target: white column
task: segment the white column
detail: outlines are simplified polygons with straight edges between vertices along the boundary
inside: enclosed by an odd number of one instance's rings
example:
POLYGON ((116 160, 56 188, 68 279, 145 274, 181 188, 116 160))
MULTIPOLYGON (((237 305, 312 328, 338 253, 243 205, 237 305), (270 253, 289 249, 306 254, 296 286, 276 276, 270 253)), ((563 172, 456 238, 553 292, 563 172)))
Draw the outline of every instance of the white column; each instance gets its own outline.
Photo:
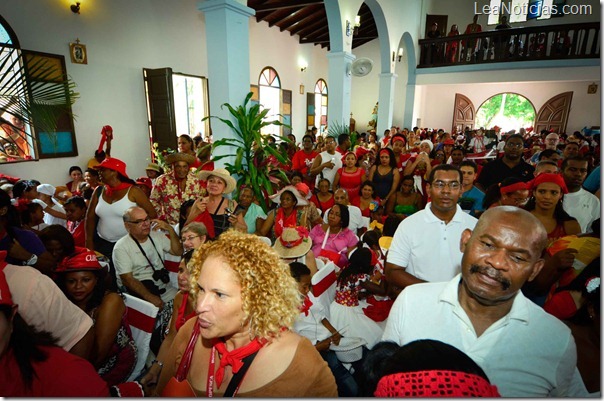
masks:
POLYGON ((405 107, 404 114, 403 127, 407 127, 411 130, 417 123, 413 120, 413 114, 414 110, 415 98, 416 87, 415 83, 408 83, 406 86, 405 107))
POLYGON ((381 139, 385 130, 390 128, 392 124, 395 85, 396 79, 398 75, 393 73, 382 73, 378 76, 380 77, 379 86, 379 95, 378 99, 379 103, 378 112, 378 122, 376 132, 381 139))
MULTIPOLYGON (((206 0, 198 4, 198 9, 205 14, 206 38, 208 67, 209 101, 210 115, 217 116, 232 120, 226 108, 221 109, 221 104, 228 103, 235 107, 241 105, 250 90, 249 39, 249 18, 255 14, 254 10, 234 0, 206 0)), ((214 140, 234 136, 234 134, 227 126, 216 119, 212 119, 211 123, 214 140)), ((216 148, 216 154, 232 153, 224 147, 216 148)), ((218 167, 223 167, 228 158, 217 161, 218 167)))
MULTIPOLYGON (((347 67, 356 57, 352 54, 348 52, 331 52, 327 55, 329 63, 328 84, 328 128, 334 121, 341 125, 344 124, 348 125, 350 120, 351 83, 351 75, 346 73, 347 67)), ((347 68, 350 72, 350 67, 347 68)))

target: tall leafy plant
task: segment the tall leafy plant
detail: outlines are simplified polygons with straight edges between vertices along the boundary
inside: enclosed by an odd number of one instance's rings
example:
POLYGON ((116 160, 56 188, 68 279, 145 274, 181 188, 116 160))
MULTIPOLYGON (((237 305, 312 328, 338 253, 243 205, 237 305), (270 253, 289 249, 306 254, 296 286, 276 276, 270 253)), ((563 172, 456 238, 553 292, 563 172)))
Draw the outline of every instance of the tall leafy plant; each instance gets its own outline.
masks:
MULTIPOLYGON (((74 91, 76 85, 70 78, 63 74, 61 70, 44 57, 32 57, 26 60, 18 49, 6 44, 0 44, 0 124, 7 126, 21 133, 23 137, 32 135, 21 130, 21 126, 15 125, 13 118, 35 128, 36 132, 46 132, 51 140, 56 139, 58 122, 61 117, 67 115, 72 119, 73 115, 71 107, 80 95, 74 91), (12 118, 8 119, 1 117, 5 112, 12 118)), ((15 139, 5 136, 4 141, 15 144, 15 139)))
MULTIPOLYGON (((234 121, 212 115, 203 119, 217 119, 229 127, 235 134, 235 138, 224 138, 214 141, 211 145, 214 152, 218 148, 225 148, 227 153, 213 157, 214 162, 227 157, 235 161, 225 163, 226 170, 237 179, 238 189, 244 184, 252 189, 262 208, 266 212, 268 208, 267 195, 274 194, 280 181, 289 182, 283 171, 276 169, 270 170, 270 161, 275 159, 278 163, 289 164, 289 159, 286 153, 281 153, 277 147, 271 146, 268 142, 268 138, 261 134, 261 128, 272 125, 290 127, 278 120, 264 121, 270 109, 264 109, 257 103, 249 105, 253 93, 249 92, 242 105, 235 107, 227 103, 223 104, 220 108, 227 108, 234 121)), ((281 138, 288 143, 287 139, 281 138)))

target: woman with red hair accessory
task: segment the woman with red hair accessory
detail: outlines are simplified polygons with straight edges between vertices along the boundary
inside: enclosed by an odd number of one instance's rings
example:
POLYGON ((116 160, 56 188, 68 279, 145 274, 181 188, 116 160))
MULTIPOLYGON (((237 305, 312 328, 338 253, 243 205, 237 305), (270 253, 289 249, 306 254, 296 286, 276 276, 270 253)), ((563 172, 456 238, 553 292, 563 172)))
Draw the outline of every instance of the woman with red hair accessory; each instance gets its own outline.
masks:
POLYGON ((137 359, 137 352, 128 321, 125 304, 121 296, 117 293, 105 290, 104 278, 107 270, 100 264, 95 253, 85 248, 77 247, 74 253, 64 258, 56 269, 58 285, 70 301, 92 317, 95 323, 94 327, 95 337, 91 361, 99 374, 109 385, 113 385, 125 382, 134 369, 137 359))
POLYGON ((349 151, 343 156, 344 166, 336 172, 334 179, 333 186, 334 190, 337 188, 343 188, 349 193, 349 202, 354 203, 360 196, 361 183, 365 182, 366 176, 365 171, 357 165, 358 158, 354 152, 349 151))
MULTIPOLYGON (((501 397, 496 386, 490 383, 489 379, 484 371, 479 365, 463 352, 455 347, 437 340, 424 339, 411 342, 395 350, 389 348, 385 357, 379 360, 371 357, 372 350, 367 357, 367 361, 364 365, 365 374, 369 379, 366 383, 366 395, 373 395, 379 397, 501 397)), ((376 349, 381 349, 383 344, 392 344, 387 342, 383 342, 376 345, 376 349)))

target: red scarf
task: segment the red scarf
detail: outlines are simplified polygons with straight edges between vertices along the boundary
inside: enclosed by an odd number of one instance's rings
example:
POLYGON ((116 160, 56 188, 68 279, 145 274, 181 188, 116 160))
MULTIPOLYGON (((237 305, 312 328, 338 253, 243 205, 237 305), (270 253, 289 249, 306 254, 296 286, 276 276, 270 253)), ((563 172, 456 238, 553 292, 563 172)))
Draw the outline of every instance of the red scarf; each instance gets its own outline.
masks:
POLYGON ((112 197, 113 194, 117 191, 131 187, 134 184, 123 182, 118 185, 114 187, 110 187, 109 185, 104 185, 104 188, 106 193, 108 197, 112 197))
POLYGON ((280 237, 283 233, 283 229, 289 227, 297 227, 297 210, 294 208, 291 214, 286 217, 282 207, 280 207, 277 212, 274 225, 274 231, 276 237, 280 237))
MULTIPOLYGON (((216 381, 217 387, 220 387, 224 378, 224 371, 226 366, 231 366, 233 374, 237 373, 243 365, 242 359, 257 352, 265 345, 256 338, 248 344, 242 347, 233 350, 229 352, 227 350, 224 342, 220 340, 214 340, 213 343, 214 348, 221 354, 221 360, 217 371, 216 372, 216 381)), ((209 374, 213 373, 213 369, 212 365, 209 374)))
POLYGON ((314 304, 310 300, 308 296, 305 296, 303 304, 300 309, 300 312, 305 314, 305 316, 308 316, 309 311, 310 307, 314 304))

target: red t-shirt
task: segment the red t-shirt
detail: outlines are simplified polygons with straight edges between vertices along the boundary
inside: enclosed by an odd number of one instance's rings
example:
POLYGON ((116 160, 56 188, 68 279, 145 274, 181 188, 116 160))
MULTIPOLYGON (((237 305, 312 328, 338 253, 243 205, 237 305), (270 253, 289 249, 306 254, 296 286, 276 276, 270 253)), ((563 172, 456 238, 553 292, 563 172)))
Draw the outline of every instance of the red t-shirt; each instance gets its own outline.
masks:
POLYGON ((305 152, 304 150, 298 150, 294 155, 292 159, 292 170, 298 171, 304 175, 308 174, 309 169, 317 155, 319 155, 319 153, 313 150, 310 154, 305 152))
POLYGON ((78 222, 67 221, 67 228, 72 235, 76 246, 81 247, 86 247, 85 240, 85 222, 86 221, 82 220, 78 222))
POLYGON ((5 397, 109 397, 108 385, 98 374, 90 362, 68 352, 59 347, 41 346, 42 350, 48 354, 47 360, 41 362, 31 361, 35 373, 30 387, 26 389, 12 348, 8 349, 6 353, 0 360, 0 394, 5 397))

